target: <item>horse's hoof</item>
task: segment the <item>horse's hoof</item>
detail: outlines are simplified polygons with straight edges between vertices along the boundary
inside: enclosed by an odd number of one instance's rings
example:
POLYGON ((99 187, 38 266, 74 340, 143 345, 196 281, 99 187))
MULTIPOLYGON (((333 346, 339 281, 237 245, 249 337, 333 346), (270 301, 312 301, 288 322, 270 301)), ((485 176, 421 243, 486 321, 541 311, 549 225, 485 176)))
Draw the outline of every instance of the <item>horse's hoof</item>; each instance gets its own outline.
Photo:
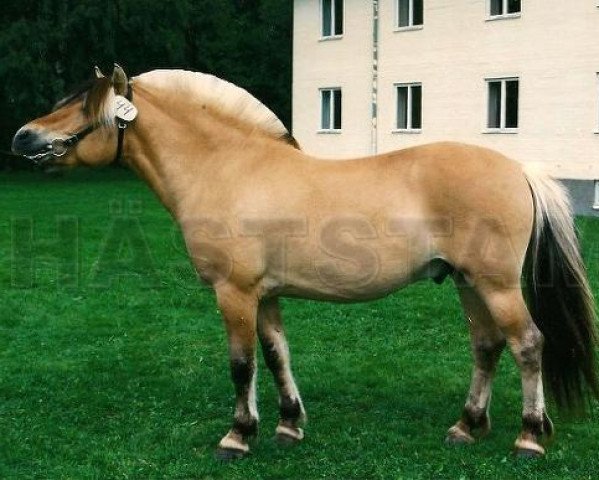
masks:
POLYGON ((218 447, 215 453, 215 456, 218 461, 225 462, 229 462, 241 459, 249 455, 249 452, 244 451, 244 450, 229 448, 218 447))
POLYGON ((299 428, 294 428, 283 425, 278 425, 276 429, 275 437, 275 441, 281 446, 290 446, 298 444, 304 438, 304 434, 303 429, 299 428))
POLYGON ((285 447, 290 447, 299 444, 302 440, 297 438, 289 436, 283 433, 276 433, 274 438, 276 443, 280 446, 285 447))
POLYGON ((452 426, 449 430, 444 442, 448 445, 467 445, 475 443, 474 437, 460 428, 456 426, 452 426))
POLYGON ((515 444, 514 451, 515 455, 519 458, 539 458, 545 456, 545 449, 535 441, 528 439, 519 438, 515 444))
POLYGON ((524 448, 520 448, 522 449, 516 449, 515 453, 516 457, 520 458, 531 459, 539 458, 543 457, 543 453, 537 450, 530 449, 524 448))

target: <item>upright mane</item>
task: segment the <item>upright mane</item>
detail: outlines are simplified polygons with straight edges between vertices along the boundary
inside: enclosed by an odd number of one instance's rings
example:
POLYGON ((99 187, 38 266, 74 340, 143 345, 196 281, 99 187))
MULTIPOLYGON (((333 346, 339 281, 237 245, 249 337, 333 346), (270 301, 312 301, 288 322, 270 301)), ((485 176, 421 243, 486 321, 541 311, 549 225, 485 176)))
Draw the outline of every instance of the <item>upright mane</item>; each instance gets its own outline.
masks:
POLYGON ((171 91, 176 90, 189 97, 208 105, 217 111, 240 120, 259 129, 275 138, 280 139, 299 148, 295 140, 277 116, 266 106, 246 90, 218 77, 208 74, 183 70, 166 70, 155 70, 139 75, 136 79, 146 81, 151 84, 171 91))

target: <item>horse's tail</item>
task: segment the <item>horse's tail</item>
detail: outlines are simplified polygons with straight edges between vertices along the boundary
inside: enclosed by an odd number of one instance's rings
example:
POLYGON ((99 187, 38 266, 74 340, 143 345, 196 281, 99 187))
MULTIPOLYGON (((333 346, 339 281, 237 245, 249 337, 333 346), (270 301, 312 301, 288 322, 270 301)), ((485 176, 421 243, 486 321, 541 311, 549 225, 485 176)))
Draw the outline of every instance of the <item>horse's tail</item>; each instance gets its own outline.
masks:
POLYGON ((584 412, 591 398, 599 398, 599 384, 596 367, 595 350, 597 335, 595 328, 596 318, 593 296, 590 288, 575 231, 572 210, 568 194, 562 184, 526 166, 524 172, 531 189, 535 207, 535 224, 527 255, 526 278, 529 308, 535 323, 545 338, 542 363, 545 382, 559 409, 572 413, 584 412))

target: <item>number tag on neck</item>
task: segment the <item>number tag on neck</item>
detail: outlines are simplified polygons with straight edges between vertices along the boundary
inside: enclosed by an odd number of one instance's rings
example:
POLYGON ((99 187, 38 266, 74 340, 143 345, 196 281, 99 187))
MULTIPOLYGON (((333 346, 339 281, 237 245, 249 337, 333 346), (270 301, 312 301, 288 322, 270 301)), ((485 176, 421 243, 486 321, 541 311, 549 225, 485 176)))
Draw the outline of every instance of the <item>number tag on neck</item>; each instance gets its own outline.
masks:
POLYGON ((116 118, 122 121, 126 122, 130 122, 136 118, 138 112, 135 106, 128 100, 124 97, 117 94, 115 99, 116 105, 116 118))

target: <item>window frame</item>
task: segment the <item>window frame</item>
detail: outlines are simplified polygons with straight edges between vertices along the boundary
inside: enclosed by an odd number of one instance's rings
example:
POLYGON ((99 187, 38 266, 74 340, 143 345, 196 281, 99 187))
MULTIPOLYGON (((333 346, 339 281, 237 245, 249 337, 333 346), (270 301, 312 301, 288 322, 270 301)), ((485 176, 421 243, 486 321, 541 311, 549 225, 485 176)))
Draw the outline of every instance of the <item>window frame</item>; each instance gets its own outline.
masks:
POLYGON ((492 14, 492 0, 486 0, 486 20, 489 21, 499 20, 520 18, 522 15, 522 0, 520 6, 520 11, 511 13, 508 13, 508 0, 502 0, 502 13, 498 14, 492 14))
POLYGON ((521 121, 520 111, 521 85, 520 77, 516 76, 504 76, 500 77, 491 77, 485 78, 486 95, 485 124, 483 133, 496 134, 515 134, 519 133, 521 121), (518 98, 517 109, 518 127, 506 127, 507 109, 507 98, 506 94, 508 81, 514 81, 514 80, 518 82, 518 98), (500 122, 500 127, 489 127, 490 88, 490 83, 496 83, 501 82, 500 122))
POLYGON ((337 86, 335 87, 327 87, 319 88, 320 114, 319 127, 317 131, 319 133, 327 133, 338 134, 342 132, 343 126, 343 102, 342 87, 337 86), (329 128, 324 128, 322 121, 323 119, 324 93, 327 91, 331 92, 329 111, 329 128), (334 128, 335 122, 334 95, 334 91, 338 91, 340 95, 340 117, 339 122, 341 126, 340 128, 334 128))
POLYGON ((423 20, 422 24, 414 25, 414 0, 406 0, 409 2, 408 7, 408 25, 404 26, 399 26, 399 20, 400 0, 395 0, 394 3, 395 7, 394 18, 394 31, 399 32, 403 31, 420 30, 424 28, 424 0, 423 1, 423 20))
POLYGON ((323 41, 339 39, 343 38, 345 30, 345 0, 341 0, 343 7, 341 23, 342 33, 334 33, 337 15, 336 8, 335 4, 336 4, 335 0, 331 0, 331 35, 324 35, 324 0, 319 0, 320 8, 320 15, 319 19, 320 27, 320 36, 319 40, 323 41))
POLYGON ((422 82, 394 82, 395 100, 395 113, 394 126, 391 133, 397 133, 418 134, 422 133, 423 127, 423 87, 422 82), (399 88, 404 88, 407 87, 407 100, 406 98, 407 106, 407 124, 406 128, 400 128, 399 125, 398 111, 399 97, 399 88), (420 87, 421 91, 420 114, 420 122, 421 126, 418 128, 413 128, 412 125, 413 102, 412 100, 413 96, 412 91, 413 87, 420 87))

